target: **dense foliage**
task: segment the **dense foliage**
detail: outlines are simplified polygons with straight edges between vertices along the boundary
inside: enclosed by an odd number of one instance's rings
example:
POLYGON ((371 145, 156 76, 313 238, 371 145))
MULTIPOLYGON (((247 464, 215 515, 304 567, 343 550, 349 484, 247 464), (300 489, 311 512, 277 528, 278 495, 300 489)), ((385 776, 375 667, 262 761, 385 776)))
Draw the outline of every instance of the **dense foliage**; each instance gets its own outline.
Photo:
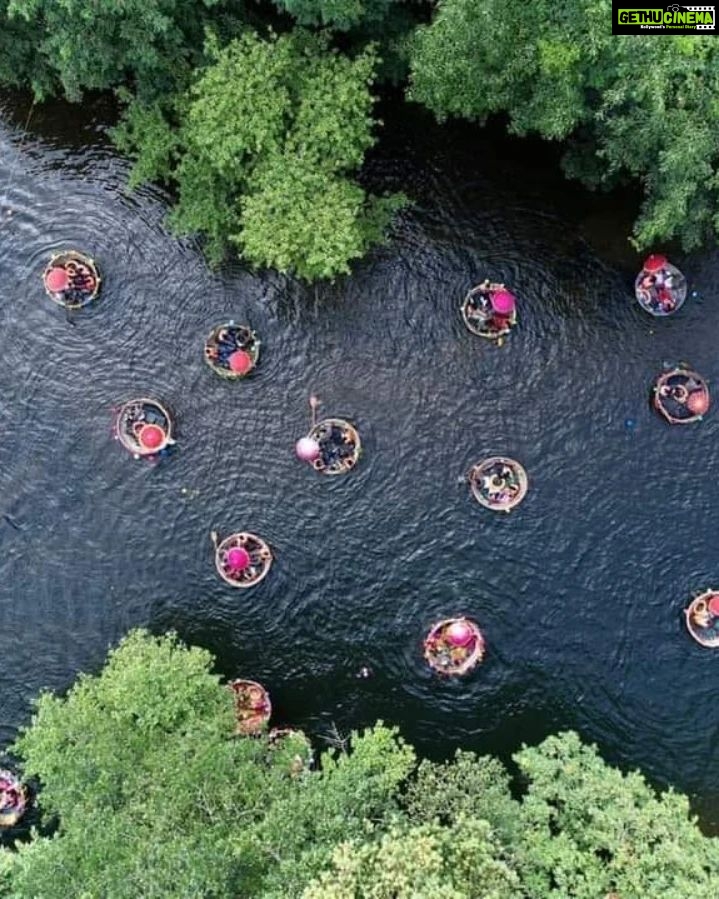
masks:
POLYGON ((508 4, 503 0, 441 0, 431 16, 431 3, 379 0, 157 0, 0 0, 0 84, 30 85, 39 98, 59 92, 76 101, 87 90, 115 88, 131 103, 117 143, 139 157, 133 181, 156 177, 174 185, 180 197, 172 219, 178 231, 204 234, 211 260, 218 261, 231 246, 252 262, 317 280, 343 272, 381 238, 400 200, 370 197, 355 177, 373 140, 372 85, 380 78, 398 83, 409 73, 408 95, 443 119, 454 115, 483 123, 495 113, 518 135, 533 133, 564 144, 564 170, 593 189, 638 182, 645 195, 632 240, 639 249, 676 237, 689 249, 719 234, 719 42, 708 36, 612 36, 610 0, 547 0, 508 4), (264 40, 269 25, 287 33, 264 40), (325 29, 313 35, 301 28, 325 29))
POLYGON ((39 837, 12 854, 0 855, 0 894, 5 897, 55 899, 101 896, 114 899, 261 896, 298 896, 302 885, 322 870, 335 844, 346 838, 364 839, 367 818, 382 822, 396 805, 393 796, 412 766, 413 753, 383 727, 357 740, 352 755, 325 756, 321 774, 292 776, 295 746, 272 750, 265 739, 233 738, 234 725, 231 695, 210 672, 213 658, 202 649, 185 649, 172 638, 155 639, 134 632, 112 653, 100 677, 81 677, 65 699, 46 694, 40 698, 33 724, 19 739, 17 749, 28 773, 42 780, 42 805, 46 815, 59 815, 60 829, 54 838, 39 837))
POLYGON ((233 737, 232 698, 211 672, 212 658, 205 650, 185 648, 170 636, 157 639, 136 631, 111 656, 99 677, 82 676, 65 698, 41 695, 33 721, 15 745, 28 774, 40 779, 43 814, 59 820, 58 832, 0 852, 0 892, 9 899, 86 897, 182 899, 186 897, 304 899, 594 899, 615 893, 623 899, 714 899, 719 893, 719 841, 702 836, 690 817, 687 800, 669 791, 658 797, 638 774, 625 775, 609 766, 574 734, 565 734, 518 753, 521 795, 512 796, 509 775, 498 761, 461 752, 449 763, 416 762, 413 751, 392 731, 380 725, 352 739, 350 753, 325 752, 314 772, 295 763, 306 747, 299 734, 277 748, 265 738, 233 737))
POLYGON ((362 25, 383 20, 394 0, 277 0, 278 6, 290 13, 300 25, 310 25, 329 26, 343 31, 362 25))
POLYGON ((0 28, 0 51, 6 50, 15 72, 8 77, 1 62, 0 74, 7 83, 29 82, 37 95, 43 97, 61 90, 70 100, 79 100, 84 91, 111 88, 127 82, 144 94, 156 95, 172 87, 180 78, 188 76, 191 66, 198 61, 197 48, 201 48, 203 29, 210 9, 222 0, 74 0, 0 0, 0 12, 4 5, 8 31, 0 28))
POLYGON ((559 4, 550 0, 508 6, 504 0, 442 0, 432 25, 418 28, 412 52, 411 96, 434 111, 438 117, 460 116, 484 122, 491 113, 506 113, 511 131, 523 135, 533 131, 548 139, 568 141, 565 170, 591 187, 615 185, 628 175, 642 183, 646 198, 634 232, 636 245, 646 247, 656 240, 678 237, 688 249, 719 233, 719 47, 713 36, 611 36, 611 0, 575 0, 559 4))
POLYGON ((363 255, 369 245, 380 239, 399 198, 371 198, 351 176, 373 142, 370 89, 375 58, 370 48, 353 59, 330 50, 327 38, 300 31, 265 40, 249 32, 222 49, 213 41, 207 46, 212 62, 189 89, 170 104, 131 104, 118 138, 122 146, 138 155, 133 181, 158 178, 177 184, 178 200, 171 219, 179 233, 200 232, 206 236, 209 258, 218 262, 229 243, 235 245, 250 262, 292 272, 310 280, 348 271, 348 262, 363 255))

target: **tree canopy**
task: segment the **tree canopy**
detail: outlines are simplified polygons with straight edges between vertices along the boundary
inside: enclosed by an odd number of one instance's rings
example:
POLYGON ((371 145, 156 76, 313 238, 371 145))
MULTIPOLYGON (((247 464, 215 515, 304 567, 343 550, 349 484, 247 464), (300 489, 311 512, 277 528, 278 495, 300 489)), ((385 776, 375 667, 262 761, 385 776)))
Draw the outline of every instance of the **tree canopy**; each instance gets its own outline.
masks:
POLYGON ((374 138, 372 85, 380 79, 400 83, 409 71, 408 97, 426 106, 441 120, 454 115, 482 123, 495 114, 517 135, 535 134, 563 144, 565 172, 595 190, 636 182, 645 194, 632 235, 637 249, 676 238, 689 250, 719 235, 719 45, 713 37, 677 35, 612 36, 610 0, 573 0, 507 4, 504 0, 441 0, 433 12, 430 3, 402 4, 395 0, 281 0, 255 5, 233 0, 0 0, 0 84, 31 87, 39 98, 59 93, 77 101, 88 90, 118 89, 135 98, 118 133, 118 146, 139 156, 134 179, 161 178, 176 187, 180 199, 172 219, 179 232, 202 232, 212 261, 234 247, 254 265, 270 265, 312 280, 342 273, 380 239, 401 199, 371 197, 355 177, 374 138), (268 26, 286 29, 294 22, 299 30, 263 39, 268 26), (241 116, 231 108, 236 97, 241 116))
POLYGON ((438 117, 459 116, 483 122, 494 112, 508 115, 510 130, 517 134, 537 133, 546 139, 566 141, 565 171, 591 187, 611 187, 630 177, 643 185, 645 200, 633 233, 637 247, 647 247, 655 241, 678 237, 688 250, 719 233, 719 119, 716 99, 719 88, 719 46, 712 36, 612 36, 610 26, 612 7, 610 0, 575 0, 560 4, 546 0, 509 6, 502 0, 442 0, 432 24, 418 28, 411 51, 411 97, 429 107, 438 117))
POLYGON ((266 39, 249 32, 222 48, 213 40, 206 49, 213 63, 201 71, 194 84, 170 103, 147 105, 132 103, 117 138, 121 145, 138 156, 131 182, 157 178, 176 184, 178 199, 170 220, 179 233, 200 232, 206 237, 208 256, 217 263, 232 244, 253 264, 271 266, 310 280, 347 272, 351 261, 362 256, 370 245, 379 240, 401 198, 372 198, 352 177, 374 141, 371 86, 376 59, 370 47, 353 59, 331 50, 327 37, 299 31, 266 39))
POLYGON ((0 0, 6 6, 5 15, 9 36, 14 38, 8 48, 21 64, 18 75, 10 82, 26 81, 41 98, 61 90, 70 100, 79 100, 85 91, 108 89, 127 83, 144 95, 155 96, 173 87, 179 80, 187 78, 192 65, 198 61, 209 11, 224 0, 60 0, 0 0))
POLYGON ((371 23, 380 21, 386 16, 389 8, 396 0, 276 0, 278 6, 288 12, 301 25, 310 25, 327 26, 343 31, 362 25, 366 26, 371 23))
POLYGON ((566 899, 592 899, 616 894, 623 899, 714 899, 719 893, 719 840, 701 835, 684 797, 670 791, 657 795, 638 773, 625 774, 607 764, 574 733, 561 734, 515 755, 520 775, 516 784, 498 760, 462 751, 446 763, 417 762, 413 750, 392 730, 381 725, 351 738, 349 752, 325 751, 314 770, 294 764, 308 746, 299 732, 278 744, 265 737, 234 737, 232 697, 212 671, 213 659, 205 650, 184 647, 174 636, 156 638, 134 631, 113 651, 99 676, 81 676, 66 696, 41 695, 32 722, 14 746, 27 775, 41 781, 39 800, 45 818, 57 821, 57 830, 0 852, 0 891, 9 899, 84 897, 174 899, 211 896, 215 899, 566 899))
POLYGON ((59 818, 59 829, 53 837, 40 837, 0 856, 0 889, 4 897, 55 899, 104 896, 112 899, 261 896, 298 896, 302 886, 328 862, 334 845, 347 837, 363 838, 368 817, 381 822, 395 804, 394 793, 411 768, 414 754, 385 727, 355 738, 353 754, 326 755, 321 773, 292 776, 291 758, 305 747, 302 737, 293 737, 277 751, 265 739, 235 738, 232 695, 211 672, 212 656, 201 649, 184 647, 172 637, 156 638, 135 631, 114 651, 98 677, 82 676, 64 699, 47 693, 40 697, 32 724, 16 743, 27 774, 42 781, 41 803, 45 815, 59 818))

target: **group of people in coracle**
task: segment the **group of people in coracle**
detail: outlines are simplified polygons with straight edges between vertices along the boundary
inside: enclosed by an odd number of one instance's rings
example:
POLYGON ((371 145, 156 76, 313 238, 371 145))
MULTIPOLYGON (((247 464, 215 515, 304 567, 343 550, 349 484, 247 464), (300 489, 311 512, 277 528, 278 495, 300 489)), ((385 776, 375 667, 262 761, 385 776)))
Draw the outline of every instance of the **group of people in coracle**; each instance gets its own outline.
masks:
POLYGON ((138 398, 124 403, 116 412, 114 429, 116 438, 136 458, 149 458, 154 459, 165 455, 174 443, 172 435, 172 420, 169 413, 158 401, 148 398, 138 398))
POLYGON ((677 311, 684 302, 687 292, 687 284, 684 275, 661 254, 651 254, 644 262, 643 267, 635 282, 635 294, 638 301, 645 310, 656 316, 665 316, 670 315, 677 311))
POLYGON ((719 591, 713 590, 707 590, 691 602, 685 613, 687 627, 691 636, 700 644, 706 647, 713 648, 719 647, 719 591))
POLYGON ((527 491, 528 481, 526 471, 516 460, 502 457, 493 457, 476 464, 470 472, 469 479, 472 491, 478 502, 489 509, 509 511, 521 502, 527 491))
POLYGON ((320 471, 340 473, 351 469, 356 462, 357 432, 349 423, 338 420, 329 420, 319 423, 312 433, 312 438, 316 440, 319 447, 319 452, 314 462, 314 467, 320 471))
POLYGON ((69 309, 78 309, 90 303, 97 295, 100 283, 100 277, 93 259, 75 251, 68 251, 52 257, 43 274, 43 282, 47 294, 54 302, 69 309))
POLYGON ((494 283, 486 278, 482 283, 469 291, 462 305, 461 310, 465 324, 470 331, 478 335, 494 341, 501 345, 503 339, 517 323, 516 298, 502 283, 494 283))
POLYGON ((213 329, 205 343, 205 359, 208 364, 218 375, 228 378, 236 378, 246 376, 256 365, 259 353, 260 342, 255 332, 245 325, 240 325, 230 321, 213 329))
POLYGON ((25 811, 28 799, 26 789, 17 776, 6 770, 0 770, 0 828, 11 828, 20 820, 25 811))
POLYGON ((654 388, 654 407, 672 424, 688 424, 701 420, 710 407, 710 395, 706 380, 699 374, 682 363, 660 374, 654 388))

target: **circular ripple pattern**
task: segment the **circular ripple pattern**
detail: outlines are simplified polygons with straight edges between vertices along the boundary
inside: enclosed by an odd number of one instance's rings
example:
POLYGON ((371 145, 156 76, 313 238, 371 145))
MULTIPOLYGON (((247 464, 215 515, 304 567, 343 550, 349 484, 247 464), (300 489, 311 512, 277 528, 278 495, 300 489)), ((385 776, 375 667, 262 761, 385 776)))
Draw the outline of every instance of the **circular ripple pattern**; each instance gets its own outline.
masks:
MULTIPOLYGON (((40 688, 64 689, 80 670, 98 670, 109 646, 133 626, 170 629, 214 651, 225 676, 259 679, 272 693, 276 717, 312 730, 363 725, 380 717, 398 723, 426 754, 443 755, 457 745, 504 754, 563 726, 598 741, 609 758, 703 795, 707 819, 716 818, 719 766, 714 692, 718 659, 686 637, 682 614, 687 597, 718 580, 715 511, 719 418, 713 412, 695 429, 672 429, 649 409, 650 384, 663 363, 688 360, 711 381, 718 373, 719 306, 691 298, 670 321, 648 320, 633 298, 634 257, 613 247, 629 221, 613 218, 533 156, 536 150, 452 126, 436 130, 427 120, 404 118, 368 164, 367 179, 378 188, 409 187, 418 202, 401 216, 391 243, 357 266, 352 279, 308 289, 272 273, 254 277, 235 263, 219 275, 209 272, 194 242, 172 239, 163 226, 165 199, 156 192, 125 193, 126 164, 114 156, 97 129, 67 109, 56 120, 40 113, 22 143, 18 129, 27 108, 6 97, 0 140, 0 515, 0 740, 6 743, 29 717, 30 701, 40 688), (176 416, 178 444, 171 458, 156 466, 131 462, 111 439, 112 407, 126 396, 156 395, 176 416), (323 479, 294 458, 294 442, 309 429, 308 394, 322 397, 321 413, 356 422, 365 450, 361 464, 347 478, 323 479), (488 642, 486 663, 466 680, 445 682, 431 675, 422 659, 422 640, 432 621, 461 614, 480 621, 488 642), (71 245, 96 257, 105 277, 96 306, 68 317, 45 298, 39 276, 51 253, 71 245), (465 475, 475 460, 500 453, 522 459, 533 487, 519 510, 508 517, 487 515, 468 497, 465 475), (521 323, 502 349, 479 342, 462 325, 459 307, 468 289, 486 277, 513 285, 521 323), (276 555, 271 577, 250 592, 233 591, 215 577, 212 530, 262 533, 276 555), (245 321, 263 337, 263 358, 252 378, 237 384, 216 379, 202 361, 202 340, 217 320, 245 321), (90 149, 75 148, 63 129, 92 138, 90 149), (368 681, 354 677, 361 664, 375 672, 368 681)), ((694 288, 707 297, 719 288, 717 256, 677 259, 694 288)))

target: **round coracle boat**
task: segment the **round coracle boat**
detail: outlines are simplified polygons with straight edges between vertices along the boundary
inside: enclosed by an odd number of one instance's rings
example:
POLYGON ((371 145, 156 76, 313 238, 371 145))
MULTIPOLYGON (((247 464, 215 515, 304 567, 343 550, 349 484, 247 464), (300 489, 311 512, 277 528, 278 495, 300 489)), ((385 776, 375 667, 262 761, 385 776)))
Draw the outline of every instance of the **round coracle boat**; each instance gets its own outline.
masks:
POLYGON ((220 541, 214 531, 212 537, 215 547, 215 562, 217 570, 224 581, 234 588, 248 588, 254 586, 264 579, 269 571, 273 560, 272 553, 267 543, 256 535, 245 532, 235 533, 220 541))
POLYGON ((268 735, 268 744, 273 754, 274 762, 285 768, 291 776, 295 777, 311 769, 314 761, 312 747, 310 741, 303 731, 290 728, 272 728, 268 735))
POLYGON ((482 661, 485 653, 485 641, 477 624, 469 618, 460 617, 443 620, 434 625, 424 641, 424 655, 427 662, 435 671, 448 676, 458 676, 466 674, 482 661))
POLYGON ((18 777, 8 770, 0 770, 0 828, 9 828, 14 826, 21 818, 26 810, 28 799, 26 790, 18 777))
POLYGON ((255 333, 249 327, 229 321, 214 328, 205 342, 204 354, 205 360, 212 370, 221 377, 231 380, 237 380, 246 377, 255 367, 259 358, 260 342, 255 333))
POLYGON ((719 648, 719 591, 708 590, 693 600, 685 611, 687 629, 692 637, 703 646, 711 648, 719 648))
POLYGON ((469 474, 469 480, 472 494, 480 504, 492 510, 509 512, 523 501, 528 489, 528 479, 526 471, 520 463, 512 459, 503 457, 492 457, 474 465, 469 474))
POLYGON ((468 292, 461 307, 462 317, 467 328, 476 335, 492 340, 501 341, 517 323, 516 298, 503 284, 491 282, 488 279, 468 292))
POLYGON ((664 317, 675 313, 684 303, 687 293, 687 284, 684 274, 669 262, 666 257, 660 254, 651 254, 645 261, 642 269, 637 276, 635 282, 635 297, 644 310, 655 316, 664 317))
POLYGON ((258 733, 267 725, 272 713, 272 708, 269 694, 263 686, 255 681, 242 679, 231 680, 228 685, 233 694, 235 711, 236 723, 235 733, 239 735, 250 735, 258 733))
POLYGON ((175 443, 172 437, 172 418, 162 404, 151 398, 137 398, 124 403, 116 413, 114 428, 115 437, 127 451, 137 459, 144 457, 150 459, 160 455, 165 455, 169 447, 175 443))
POLYGON ((710 406, 710 396, 707 383, 701 375, 685 366, 679 366, 661 374, 657 379, 653 388, 653 404, 657 411, 672 424, 686 424, 702 420, 710 406))
POLYGON ((314 425, 307 436, 298 442, 298 453, 303 460, 310 462, 316 470, 326 475, 340 475, 348 472, 355 467, 361 454, 361 443, 359 434, 354 426, 345 420, 336 418, 326 418, 314 425))
POLYGON ((45 290, 50 299, 58 305, 71 310, 79 309, 91 303, 97 296, 100 290, 101 278, 94 260, 87 256, 76 251, 72 250, 53 255, 43 274, 43 282, 45 290))

